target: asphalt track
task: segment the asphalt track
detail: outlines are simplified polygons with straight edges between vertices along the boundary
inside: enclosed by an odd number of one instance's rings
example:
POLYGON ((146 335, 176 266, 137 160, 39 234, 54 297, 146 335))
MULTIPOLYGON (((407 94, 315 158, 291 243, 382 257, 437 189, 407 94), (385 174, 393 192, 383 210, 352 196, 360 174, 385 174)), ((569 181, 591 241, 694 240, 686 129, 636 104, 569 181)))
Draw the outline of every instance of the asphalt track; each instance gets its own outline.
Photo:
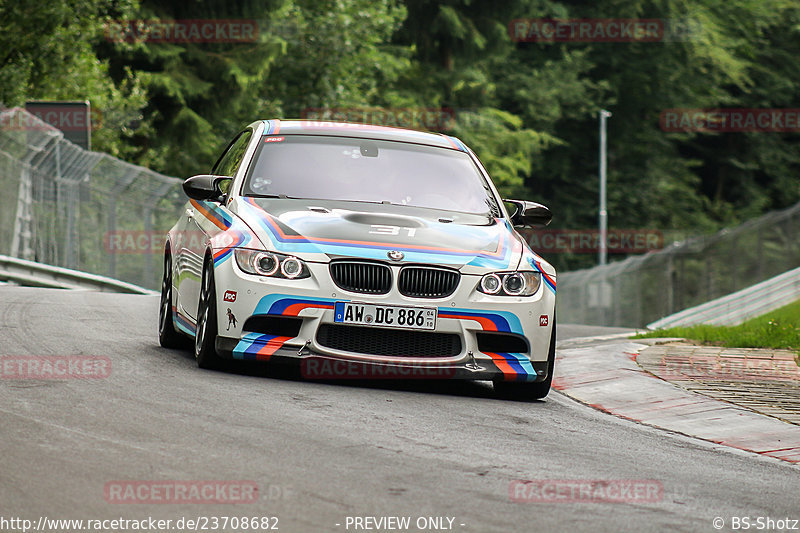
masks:
MULTIPOLYGON (((246 367, 230 374, 197 369, 191 353, 160 349, 156 337, 157 297, 1 286, 0 297, 0 356, 49 355, 107 356, 113 367, 107 380, 0 380, 0 516, 36 520, 40 517, 81 519, 276 516, 283 532, 376 531, 347 527, 347 517, 407 516, 412 518, 410 531, 434 531, 415 527, 418 517, 452 517, 452 531, 477 532, 586 531, 716 531, 711 522, 720 516, 729 532, 732 517, 800 520, 800 467, 644 426, 601 413, 553 391, 543 402, 525 403, 494 400, 490 385, 479 383, 317 383, 269 374, 246 367), (259 501, 249 504, 110 504, 104 495, 105 484, 121 480, 250 480, 259 486, 259 501), (510 500, 509 487, 514 480, 651 480, 663 486, 663 497, 653 502, 601 503, 517 503, 510 500)), ((616 332, 606 328, 560 325, 559 340, 616 332)))

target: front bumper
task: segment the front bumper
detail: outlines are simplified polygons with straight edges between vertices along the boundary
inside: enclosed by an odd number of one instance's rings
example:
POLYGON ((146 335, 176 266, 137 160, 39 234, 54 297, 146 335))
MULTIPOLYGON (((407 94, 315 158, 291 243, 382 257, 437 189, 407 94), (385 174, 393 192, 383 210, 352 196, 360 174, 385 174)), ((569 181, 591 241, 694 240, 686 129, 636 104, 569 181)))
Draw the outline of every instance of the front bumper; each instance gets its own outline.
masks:
MULTIPOLYGON (((465 379, 474 380, 543 381, 547 376, 547 365, 555 302, 555 290, 543 282, 536 295, 525 297, 489 296, 476 291, 480 276, 462 275, 457 291, 445 298, 434 299, 405 297, 394 287, 388 294, 376 295, 350 293, 336 286, 331 279, 327 263, 306 263, 311 273, 311 278, 291 280, 269 278, 247 274, 238 269, 233 259, 215 266, 218 318, 217 350, 221 356, 233 359, 293 363, 299 364, 304 377, 322 379, 465 379), (321 326, 334 323, 334 304, 349 301, 377 304, 435 307, 439 310, 435 332, 459 336, 461 343, 460 353, 437 357, 388 355, 339 350, 323 345, 317 335, 321 326), (299 331, 291 335, 268 331, 248 331, 243 327, 254 315, 300 319, 299 331), (480 332, 522 339, 525 349, 514 351, 488 351, 479 340, 480 332)), ((395 280, 400 265, 392 265, 395 280)))

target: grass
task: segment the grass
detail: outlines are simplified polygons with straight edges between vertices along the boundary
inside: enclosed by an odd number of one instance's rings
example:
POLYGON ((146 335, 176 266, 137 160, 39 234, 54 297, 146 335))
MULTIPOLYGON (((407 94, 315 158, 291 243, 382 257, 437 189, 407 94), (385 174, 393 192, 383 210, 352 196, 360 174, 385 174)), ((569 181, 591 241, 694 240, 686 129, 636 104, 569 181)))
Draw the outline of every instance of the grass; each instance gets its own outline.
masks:
POLYGON ((737 326, 728 327, 724 326, 701 325, 686 327, 677 327, 657 330, 638 335, 632 338, 680 337, 705 344, 733 347, 786 349, 796 351, 800 356, 800 300, 786 306, 768 313, 762 316, 751 319, 737 326))

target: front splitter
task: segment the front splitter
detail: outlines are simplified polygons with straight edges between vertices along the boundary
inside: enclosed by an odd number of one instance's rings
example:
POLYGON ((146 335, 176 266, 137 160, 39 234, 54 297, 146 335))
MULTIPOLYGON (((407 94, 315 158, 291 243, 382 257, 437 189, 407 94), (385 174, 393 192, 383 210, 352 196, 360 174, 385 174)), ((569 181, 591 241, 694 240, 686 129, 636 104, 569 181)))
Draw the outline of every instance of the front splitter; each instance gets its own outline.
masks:
POLYGON ((376 361, 372 355, 370 361, 358 359, 358 353, 351 356, 337 356, 316 352, 308 347, 273 345, 269 349, 245 353, 240 350, 241 340, 222 337, 216 339, 216 349, 220 356, 227 359, 299 366, 302 377, 306 379, 329 380, 394 380, 398 379, 421 380, 495 380, 529 382, 540 382, 547 378, 547 361, 530 363, 537 375, 524 374, 510 375, 504 372, 490 360, 474 358, 469 358, 455 363, 449 362, 441 364, 431 363, 429 359, 422 361, 407 360, 400 362, 396 361, 376 361))

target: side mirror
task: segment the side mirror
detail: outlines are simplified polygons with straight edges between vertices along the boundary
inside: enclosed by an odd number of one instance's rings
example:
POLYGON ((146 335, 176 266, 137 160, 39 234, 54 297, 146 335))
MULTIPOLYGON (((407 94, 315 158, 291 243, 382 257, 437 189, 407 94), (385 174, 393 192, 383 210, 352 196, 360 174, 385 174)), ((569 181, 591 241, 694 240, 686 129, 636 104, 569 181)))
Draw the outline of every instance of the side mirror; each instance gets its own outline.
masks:
POLYGON ((515 227, 526 226, 543 227, 548 225, 552 219, 552 213, 546 206, 534 202, 518 200, 503 200, 506 202, 514 205, 517 208, 511 216, 511 221, 515 227))
POLYGON ((183 189, 187 196, 196 200, 205 200, 220 201, 228 192, 233 179, 225 176, 207 175, 196 175, 185 180, 183 184, 183 189))

